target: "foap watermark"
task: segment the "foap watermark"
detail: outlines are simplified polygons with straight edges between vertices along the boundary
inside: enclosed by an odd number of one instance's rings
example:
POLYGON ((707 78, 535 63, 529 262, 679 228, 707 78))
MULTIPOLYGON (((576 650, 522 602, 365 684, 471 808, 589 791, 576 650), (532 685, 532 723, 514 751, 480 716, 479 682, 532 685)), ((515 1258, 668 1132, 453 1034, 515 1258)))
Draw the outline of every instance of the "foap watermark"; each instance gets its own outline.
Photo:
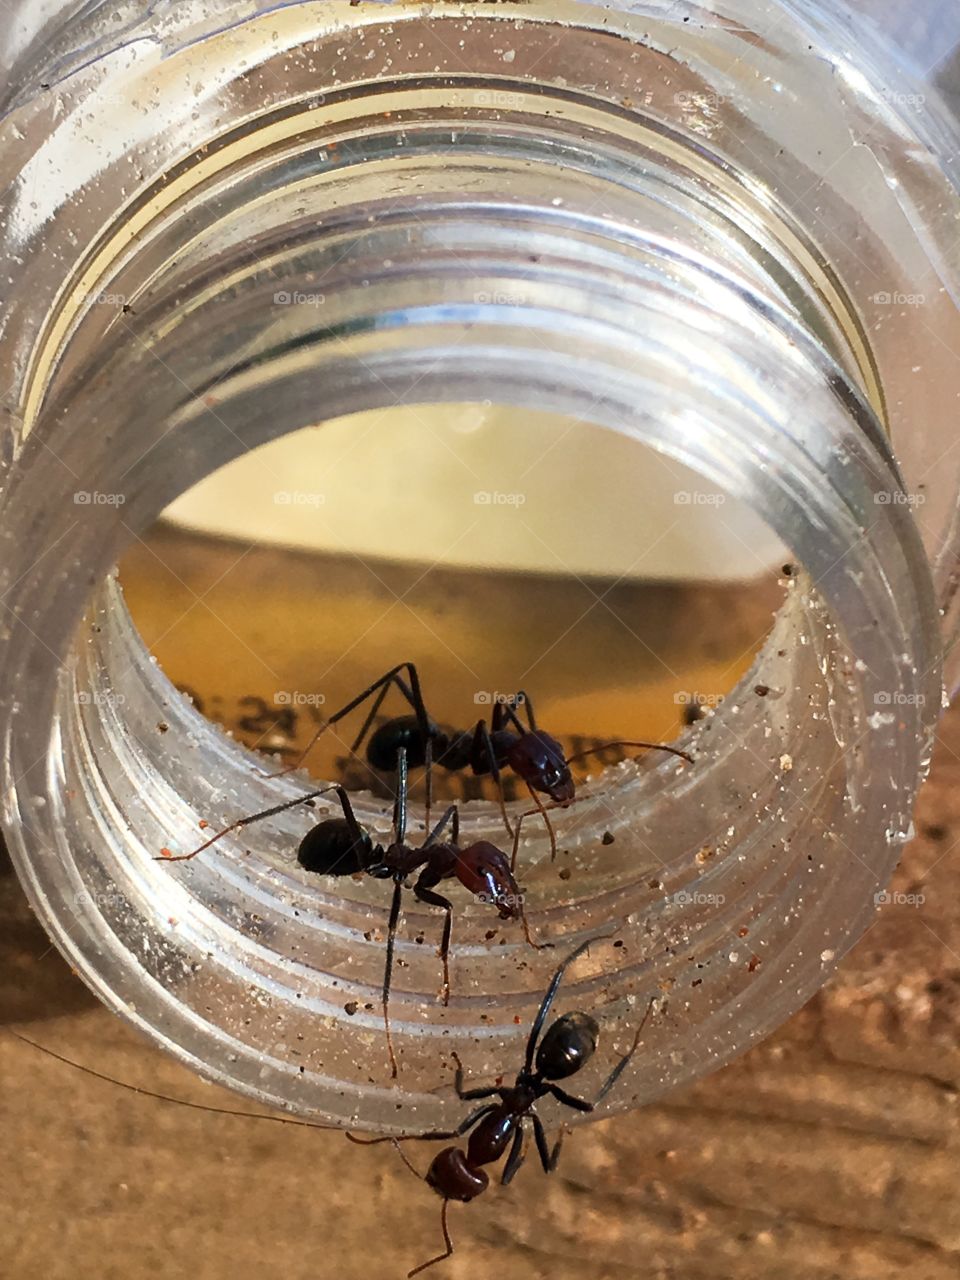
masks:
POLYGON ((76 692, 75 703, 82 706, 122 706, 126 700, 124 694, 110 691, 90 691, 85 690, 76 692))
POLYGON ((73 501, 75 505, 88 506, 108 506, 119 507, 124 505, 127 500, 126 495, 121 493, 105 493, 97 491, 76 491, 73 495, 73 501))
POLYGON ((712 507, 718 507, 724 505, 727 499, 726 494, 706 491, 683 491, 674 492, 674 505, 712 507))
POLYGON ((878 691, 873 698, 876 706, 924 706, 926 702, 925 695, 917 693, 908 693, 899 690, 895 691, 878 691))
POLYGON ((682 889, 678 891, 668 900, 678 905, 721 906, 725 903, 726 899, 725 895, 717 893, 709 893, 697 890, 682 889))
POLYGON ((872 295, 870 300, 877 306, 887 306, 918 307, 926 304, 926 295, 922 293, 911 293, 900 291, 878 291, 872 295))
POLYGON ((518 307, 526 305, 528 301, 528 296, 520 292, 499 289, 487 291, 479 291, 474 294, 474 302, 478 304, 489 304, 506 307, 518 307))
POLYGON ((927 96, 921 93, 900 91, 881 87, 879 91, 880 96, 888 103, 895 106, 904 106, 916 108, 921 108, 926 104, 927 96))
POLYGON ((516 492, 486 491, 476 491, 473 496, 474 504, 480 506, 505 507, 513 507, 518 508, 524 506, 527 500, 526 494, 516 492))
POLYGON ((280 306, 307 306, 320 307, 325 305, 326 299, 325 294, 294 290, 290 291, 280 290, 273 295, 274 304, 280 306))
POLYGON ((481 893, 476 896, 476 901, 494 906, 498 908, 511 908, 522 909, 524 904, 524 897, 523 893, 511 894, 507 893, 499 894, 481 893))
POLYGON ((280 706, 324 706, 327 698, 321 693, 281 690, 274 693, 274 704, 280 706))
POLYGON ((875 905, 891 905, 919 907, 925 903, 927 897, 922 893, 916 892, 910 893, 891 890, 878 891, 874 896, 875 905))
POLYGON ((523 101, 523 94, 486 90, 480 90, 473 93, 472 98, 473 104, 478 107, 505 109, 514 109, 519 108, 523 101))
POLYGON ((673 95, 674 101, 680 108, 688 110, 693 109, 706 110, 715 109, 721 105, 725 100, 722 96, 712 91, 690 90, 680 90, 673 95))
POLYGON ((916 507, 924 505, 927 499, 926 495, 921 493, 910 493, 898 490, 899 491, 882 491, 874 494, 874 505, 916 507))
POLYGON ((723 703, 725 695, 720 693, 707 693, 678 691, 674 695, 674 704, 680 706, 689 706, 707 709, 713 709, 723 703))
POLYGON ((524 693, 516 693, 506 694, 495 691, 482 691, 475 691, 473 700, 475 705, 487 706, 500 704, 515 707, 522 706, 526 699, 524 693))
POLYGON ((94 305, 115 307, 125 310, 129 310, 131 306, 130 299, 127 295, 104 290, 93 294, 82 295, 82 300, 88 300, 94 305))
POLYGON ((119 907, 124 905, 125 899, 123 894, 115 892, 80 890, 74 896, 75 907, 80 908, 93 905, 100 907, 119 907))
POLYGON ((278 505, 302 507, 306 506, 317 507, 325 505, 327 495, 314 491, 285 490, 275 492, 273 496, 273 503, 278 505))

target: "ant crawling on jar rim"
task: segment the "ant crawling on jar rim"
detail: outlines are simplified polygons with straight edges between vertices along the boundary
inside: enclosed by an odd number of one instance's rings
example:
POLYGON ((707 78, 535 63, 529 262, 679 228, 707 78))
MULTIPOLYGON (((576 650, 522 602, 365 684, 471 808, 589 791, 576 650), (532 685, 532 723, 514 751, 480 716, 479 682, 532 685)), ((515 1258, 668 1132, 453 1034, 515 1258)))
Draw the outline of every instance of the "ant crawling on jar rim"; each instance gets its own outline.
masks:
POLYGON ((610 933, 590 937, 575 948, 557 968, 544 995, 528 1035, 524 1059, 513 1085, 464 1089, 464 1072, 459 1057, 453 1053, 456 1069, 454 1086, 461 1101, 484 1101, 484 1105, 470 1112, 455 1130, 368 1139, 347 1133, 348 1139, 364 1146, 392 1142, 413 1174, 427 1183, 442 1199, 441 1226, 445 1250, 406 1273, 409 1280, 452 1255, 455 1249, 449 1230, 447 1213, 450 1200, 469 1203, 489 1188, 490 1179, 484 1168, 507 1156, 500 1182, 507 1187, 524 1161, 525 1123, 529 1121, 543 1172, 548 1175, 556 1169, 562 1149, 563 1130, 551 1149, 535 1104, 547 1096, 580 1113, 590 1113, 614 1087, 639 1047, 644 1029, 657 1001, 652 997, 636 1031, 630 1048, 614 1066, 592 1102, 570 1094, 557 1083, 577 1073, 594 1057, 601 1029, 593 1016, 579 1010, 562 1015, 544 1031, 544 1025, 567 969, 593 942, 614 936, 610 933), (425 1175, 421 1175, 399 1147, 402 1141, 460 1140, 467 1138, 465 1151, 456 1145, 446 1147, 434 1157, 425 1175))
POLYGON ((444 880, 456 879, 480 900, 495 906, 501 919, 520 921, 527 944, 537 950, 553 945, 533 940, 523 907, 523 895, 514 875, 521 823, 517 824, 512 861, 492 843, 482 840, 461 846, 459 806, 451 803, 420 845, 408 845, 408 773, 405 746, 398 748, 396 767, 398 779, 390 835, 386 844, 377 843, 357 822, 348 791, 339 786, 326 787, 244 818, 215 833, 188 855, 162 854, 156 861, 187 861, 231 833, 333 792, 339 801, 343 817, 325 817, 308 831, 298 844, 297 861, 306 872, 333 877, 364 875, 393 882, 381 1000, 391 1076, 395 1079, 399 1069, 390 1026, 389 1003, 402 892, 408 876, 418 873, 411 889, 418 901, 445 911, 442 939, 438 951, 443 973, 442 998, 445 1006, 450 1002, 449 956, 453 918, 453 903, 435 890, 444 880))
POLYGON ((584 939, 557 967, 542 999, 527 1037, 524 1061, 513 1085, 465 1089, 463 1067, 455 1051, 451 1055, 456 1065, 454 1088, 462 1101, 483 1100, 485 1105, 470 1112, 455 1130, 366 1139, 338 1125, 269 1113, 200 1103, 127 1082, 68 1057, 8 1025, 7 1033, 30 1049, 93 1079, 154 1101, 202 1113, 341 1133, 355 1144, 372 1145, 388 1141, 395 1144, 407 1167, 420 1177, 399 1146, 404 1141, 467 1139, 465 1152, 457 1145, 446 1147, 435 1156, 423 1181, 441 1196, 444 1251, 406 1272, 410 1278, 449 1258, 455 1250, 446 1220, 449 1200, 470 1202, 490 1186, 484 1167, 507 1155, 500 1184, 509 1185, 523 1162, 526 1128, 529 1123, 543 1171, 550 1174, 557 1166, 562 1147, 563 1131, 551 1149, 536 1109, 537 1100, 548 1096, 581 1113, 590 1113, 617 1083, 642 1043, 642 1033, 659 999, 652 997, 626 1051, 615 1064, 591 1102, 570 1094, 557 1082, 574 1076, 590 1061, 598 1047, 600 1027, 593 1015, 577 1010, 564 1013, 543 1030, 567 968, 595 942, 615 936, 611 932, 584 939))
POLYGON ((366 742, 366 763, 381 774, 395 771, 399 748, 406 748, 408 768, 425 768, 425 824, 429 829, 432 804, 432 768, 436 765, 450 772, 471 771, 475 777, 490 776, 495 785, 503 824, 509 836, 514 834, 506 809, 501 773, 508 769, 520 778, 542 816, 550 840, 552 861, 557 855, 556 837, 540 795, 546 795, 556 807, 566 807, 576 799, 576 785, 569 765, 616 747, 661 751, 693 764, 691 754, 668 744, 637 740, 610 741, 566 757, 561 743, 538 725, 531 697, 523 690, 494 702, 489 725, 482 716, 471 729, 443 728, 429 715, 416 665, 408 661, 397 664, 327 718, 323 720, 295 762, 269 777, 279 777, 301 768, 320 738, 372 697, 372 703, 348 750, 352 756, 366 742), (376 719, 390 688, 395 688, 409 705, 412 713, 391 718, 374 728, 376 719))
MULTIPOLYGON (((694 756, 678 747, 638 740, 605 743, 567 757, 557 739, 538 728, 531 700, 525 691, 495 703, 490 728, 482 718, 471 731, 442 730, 428 715, 416 666, 408 662, 395 666, 321 724, 295 762, 267 778, 279 778, 300 768, 321 736, 371 696, 374 700, 350 748, 351 755, 367 740, 366 759, 371 768, 383 773, 398 773, 402 754, 406 769, 425 768, 425 832, 431 833, 432 793, 432 769, 437 765, 453 772, 470 768, 476 776, 490 775, 496 784, 503 823, 514 844, 511 868, 516 867, 517 833, 507 815, 500 770, 510 768, 523 779, 544 822, 550 841, 552 862, 557 854, 556 835, 547 810, 567 807, 576 800, 576 788, 570 764, 618 746, 663 751, 691 764, 694 756), (390 688, 396 687, 412 707, 414 714, 391 718, 373 730, 374 721, 390 688), (515 708, 523 707, 528 723, 525 728, 515 708), (550 798, 550 805, 543 804, 541 792, 550 798), (400 673, 406 670, 408 682, 400 673)), ((331 786, 310 792, 296 801, 283 803, 237 820, 189 853, 176 855, 164 848, 162 860, 174 862, 190 860, 233 831, 278 814, 335 788, 331 786)))

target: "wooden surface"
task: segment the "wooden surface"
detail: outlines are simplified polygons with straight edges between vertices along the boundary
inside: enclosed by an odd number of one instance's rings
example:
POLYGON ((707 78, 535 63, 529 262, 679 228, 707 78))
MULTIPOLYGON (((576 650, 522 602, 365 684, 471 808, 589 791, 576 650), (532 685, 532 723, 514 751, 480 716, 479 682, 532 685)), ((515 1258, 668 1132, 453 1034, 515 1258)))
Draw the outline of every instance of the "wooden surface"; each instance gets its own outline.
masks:
MULTIPOLYGON (((960 1276, 958 1088, 960 1084, 960 905, 956 889, 960 839, 960 709, 945 719, 933 777, 920 799, 917 832, 893 888, 915 899, 886 906, 830 987, 766 1043, 715 1076, 638 1114, 578 1129, 549 1180, 530 1159, 512 1186, 450 1210, 457 1251, 433 1279, 588 1280, 626 1276, 654 1280, 941 1280, 960 1276)), ((130 1082, 200 1102, 249 1105, 190 1076, 101 1009, 47 943, 8 868, 0 871, 0 1276, 5 1280, 127 1280, 251 1276, 298 1280, 398 1279, 440 1247, 439 1199, 405 1169, 392 1149, 352 1147, 341 1135, 196 1112, 146 1098, 84 1076, 14 1039, 4 1028, 19 1028, 51 1048, 130 1082)), ((258 554, 219 549, 181 555, 171 543, 141 549, 133 612, 176 679, 221 682, 225 704, 283 687, 316 688, 342 641, 319 628, 323 610, 306 569, 297 589, 318 615, 293 627, 289 601, 273 599, 275 572, 258 554), (189 665, 195 654, 216 656, 209 677, 189 665), (299 648, 281 645, 275 620, 283 618, 299 648)), ((766 589, 736 611, 698 594, 695 616, 664 587, 654 602, 610 595, 611 608, 585 610, 583 626, 536 676, 539 685, 560 690, 550 721, 571 715, 562 732, 604 733, 610 724, 584 722, 576 692, 580 655, 646 625, 665 629, 623 649, 642 697, 624 716, 635 729, 669 734, 677 687, 719 692, 737 676, 761 637, 775 600, 766 589), (673 666, 689 684, 664 675, 650 655, 669 641, 673 666)), ((480 609, 500 640, 509 635, 522 602, 458 594, 442 581, 434 596, 414 596, 415 610, 400 609, 400 647, 420 653, 423 626, 452 628, 464 645, 472 634, 470 608, 480 609)), ((359 671, 379 671, 398 635, 370 630, 369 647, 350 656, 357 669, 338 667, 332 696, 356 686, 359 671)), ((351 628, 378 616, 394 584, 379 577, 354 594, 351 628)), ((539 646, 538 628, 558 621, 549 601, 516 634, 539 646)), ((408 1148, 422 1170, 433 1148, 408 1148)), ((445 678, 439 645, 430 683, 445 678)), ((469 699, 470 681, 461 674, 455 695, 469 699)), ((605 706, 619 707, 617 689, 609 687, 605 706)), ((526 609, 537 599, 524 587, 526 609)))
MULTIPOLYGON (((581 1129, 568 1140, 559 1171, 548 1181, 531 1161, 512 1186, 450 1213, 458 1251, 436 1276, 591 1280, 624 1275, 659 1280, 894 1280, 946 1280, 960 1275, 958 1088, 960 1084, 960 911, 956 889, 960 827, 960 714, 945 720, 934 775, 920 800, 918 830, 894 886, 925 901, 886 906, 831 986, 768 1042, 700 1085, 639 1114, 581 1129)), ((434 1252, 439 1240, 439 1201, 404 1168, 390 1149, 353 1147, 339 1135, 193 1112, 121 1091, 62 1066, 0 1032, 0 1145, 0 1275, 16 1280, 263 1276, 289 1280, 401 1275, 434 1252)), ((162 1057, 98 1006, 48 947, 9 873, 0 877, 3 970, 0 1017, 50 1046, 130 1081, 199 1101, 235 1102, 162 1057)))

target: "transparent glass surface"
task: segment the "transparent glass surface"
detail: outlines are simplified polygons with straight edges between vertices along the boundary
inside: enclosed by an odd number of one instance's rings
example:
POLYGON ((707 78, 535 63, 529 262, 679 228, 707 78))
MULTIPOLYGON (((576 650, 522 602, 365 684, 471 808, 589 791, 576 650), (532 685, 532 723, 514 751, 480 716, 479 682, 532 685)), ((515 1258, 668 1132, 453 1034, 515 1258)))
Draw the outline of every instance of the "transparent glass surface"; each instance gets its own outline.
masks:
MULTIPOLYGON (((24 6, 0 19, 6 110, 0 131, 6 282, 0 352, 10 383, 4 399, 2 757, 5 829, 22 881, 54 940, 103 999, 197 1069, 256 1097, 339 1122, 381 1129, 445 1127, 461 1113, 450 1086, 452 1049, 479 1078, 515 1071, 527 1025, 557 958, 591 933, 608 933, 570 973, 566 1001, 598 1013, 604 1034, 598 1081, 654 996, 660 1001, 640 1053, 604 1106, 626 1108, 714 1068, 777 1025, 818 988, 867 925, 905 837, 941 700, 941 656, 953 637, 957 490, 952 421, 957 390, 955 127, 932 81, 948 56, 923 68, 877 9, 745 3, 595 7, 570 3, 430 7, 323 5, 24 6), (569 875, 561 880, 539 831, 519 851, 529 924, 554 950, 533 951, 478 904, 458 901, 450 1006, 437 998, 436 914, 407 898, 391 1012, 402 1073, 389 1079, 379 1005, 388 897, 373 880, 317 887, 298 870, 293 851, 310 818, 295 809, 185 865, 155 862, 158 849, 191 847, 209 815, 237 816, 303 793, 304 779, 264 780, 262 763, 205 721, 149 659, 111 574, 126 549, 179 494, 244 451, 320 421, 394 405, 483 403, 512 407, 579 419, 661 453, 753 510, 796 561, 770 638, 735 692, 684 736, 695 763, 654 756, 599 773, 555 822, 569 875), (320 294, 324 305, 289 305, 290 296, 320 294)), ((465 835, 503 841, 496 806, 478 801, 464 808, 465 835)), ((370 831, 386 833, 390 806, 360 793, 355 808, 370 831)))

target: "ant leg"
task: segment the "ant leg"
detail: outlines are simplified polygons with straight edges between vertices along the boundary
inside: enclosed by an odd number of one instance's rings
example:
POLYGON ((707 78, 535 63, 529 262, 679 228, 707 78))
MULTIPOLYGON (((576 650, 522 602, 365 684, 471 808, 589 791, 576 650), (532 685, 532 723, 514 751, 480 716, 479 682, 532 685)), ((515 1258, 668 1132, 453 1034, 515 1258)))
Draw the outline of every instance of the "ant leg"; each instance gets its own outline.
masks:
POLYGON ((360 826, 352 807, 349 793, 339 784, 324 790, 335 792, 340 803, 343 815, 348 827, 351 838, 356 843, 360 843, 366 839, 366 834, 360 826))
POLYGON ((544 1174, 551 1174, 557 1166, 563 1143, 564 1133, 562 1129, 552 1151, 549 1148, 547 1137, 542 1121, 535 1111, 531 1111, 531 1116, 537 1148, 544 1174))
MULTIPOLYGON (((503 822, 508 835, 513 836, 513 829, 507 816, 501 775, 489 730, 485 720, 481 719, 476 725, 470 752, 470 763, 475 774, 480 775, 487 771, 493 779, 497 789, 499 805, 503 822)), ((498 703, 494 710, 495 717, 501 704, 498 703)))
POLYGON ((516 703, 523 706, 526 712, 529 728, 531 732, 537 732, 537 727, 533 705, 529 695, 524 691, 520 689, 515 696, 516 703))
POLYGON ((497 1104, 490 1103, 471 1112, 456 1129, 445 1131, 432 1131, 421 1134, 388 1135, 371 1138, 360 1137, 345 1130, 345 1136, 356 1145, 376 1145, 387 1142, 450 1140, 462 1137, 483 1118, 497 1109, 497 1104))
POLYGON ((525 940, 529 946, 536 950, 549 949, 553 949, 555 945, 551 942, 537 943, 532 937, 521 895, 519 906, 520 918, 525 940))
POLYGON ((515 875, 523 819, 533 815, 536 811, 526 811, 519 817, 515 831, 513 845, 511 860, 511 873, 515 875))
POLYGON ((529 793, 536 807, 537 811, 541 814, 550 840, 551 852, 551 862, 555 861, 557 853, 557 848, 556 835, 548 816, 547 811, 539 796, 529 784, 527 784, 529 793))
POLYGON ((656 1004, 656 997, 652 997, 637 1030, 631 1047, 614 1068, 601 1088, 596 1099, 596 1103, 600 1102, 614 1086, 625 1068, 638 1049, 644 1028, 656 1004))
POLYGON ((547 1086, 550 1094, 558 1101, 576 1110, 586 1113, 593 1111, 595 1105, 588 1101, 581 1099, 569 1094, 558 1086, 552 1083, 547 1086))
POLYGON ((508 1186, 521 1166, 523 1162, 524 1131, 521 1123, 519 1123, 513 1139, 510 1151, 501 1179, 501 1185, 508 1186))
POLYGON ((406 747, 400 747, 397 752, 397 783, 392 822, 393 842, 398 845, 403 845, 405 841, 407 822, 407 807, 408 775, 406 747))
POLYGON ((388 1011, 397 925, 400 912, 402 885, 402 879, 396 878, 388 925, 387 948, 382 998, 384 1021, 392 1079, 398 1077, 398 1066, 393 1045, 388 1011))
POLYGON ((444 812, 440 820, 429 834, 421 847, 421 850, 427 849, 437 841, 448 825, 453 824, 452 842, 455 846, 459 840, 459 812, 458 805, 454 801, 444 812))
POLYGON ((430 832, 430 827, 433 793, 432 773, 433 767, 433 738, 428 734, 425 741, 424 763, 425 767, 425 801, 424 824, 426 831, 430 832))
POLYGON ((443 968, 443 1003, 446 1007, 449 1003, 450 986, 449 977, 449 949, 452 927, 452 917, 453 905, 450 900, 432 891, 429 886, 429 868, 425 868, 414 888, 414 893, 419 901, 442 908, 446 913, 439 953, 443 968), (428 885, 423 885, 424 877, 427 877, 428 885))
MULTIPOLYGON (((377 704, 377 710, 391 684, 395 684, 407 698, 421 723, 421 731, 428 737, 428 721, 420 690, 419 679, 414 664, 405 662, 397 665, 375 681, 365 690, 321 723, 295 762, 276 773, 263 775, 269 778, 279 777, 300 768, 320 737, 373 694, 380 692, 377 704), (410 690, 399 678, 399 673, 406 668, 410 679, 410 690)), ((358 738, 351 750, 355 750, 362 739, 358 738)), ((365 733, 369 728, 368 722, 363 729, 365 733)), ((372 721, 372 714, 367 720, 372 721)))
POLYGON ((551 1174, 557 1166, 563 1145, 564 1133, 562 1129, 552 1150, 549 1149, 547 1137, 542 1121, 534 1110, 531 1114, 537 1148, 544 1174, 551 1174))
POLYGON ((457 1068, 455 1076, 455 1086, 458 1097, 462 1100, 474 1100, 494 1096, 499 1096, 500 1092, 499 1088, 491 1087, 466 1090, 463 1088, 464 1074, 462 1063, 457 1053, 452 1050, 451 1055, 457 1064, 457 1068))
POLYGON ((595 941, 613 936, 613 933, 592 935, 576 947, 557 968, 542 1000, 529 1034, 526 1049, 524 1071, 528 1073, 532 1070, 534 1054, 538 1038, 546 1018, 552 1005, 566 969, 576 959, 595 941))
POLYGON ((410 1271, 407 1275, 407 1280, 411 1280, 415 1276, 437 1263, 445 1260, 451 1256, 454 1251, 454 1246, 448 1228, 447 1215, 449 1200, 444 1198, 441 1213, 441 1224, 445 1246, 445 1251, 410 1271))
POLYGON ((599 753, 615 747, 632 747, 665 752, 681 758, 690 763, 694 763, 694 757, 687 752, 666 744, 643 741, 633 741, 617 740, 600 745, 578 753, 566 759, 566 765, 582 759, 590 755, 599 753))
POLYGON ((429 741, 429 718, 420 691, 419 679, 412 664, 406 664, 412 674, 410 687, 405 683, 398 673, 402 666, 387 674, 385 681, 350 748, 350 754, 354 754, 367 735, 391 687, 395 687, 410 705, 416 716, 421 733, 425 740, 429 741))
MULTIPOLYGON (((361 727, 349 749, 350 754, 355 753, 369 731, 392 685, 396 683, 399 687, 404 688, 394 677, 387 680, 380 689, 361 727)), ((331 724, 336 722, 331 720, 331 724)))
POLYGON ((190 853, 181 855, 174 855, 165 849, 159 856, 155 856, 153 860, 168 862, 177 862, 190 860, 216 843, 227 835, 254 823, 279 814, 339 788, 329 786, 309 793, 301 797, 269 808, 238 820, 216 833, 190 853))
POLYGON ((521 690, 505 701, 496 703, 492 717, 492 727, 494 731, 501 729, 505 723, 512 725, 517 732, 522 735, 528 732, 519 717, 516 708, 522 705, 526 706, 529 731, 536 731, 536 725, 533 714, 532 706, 525 692, 521 690))

